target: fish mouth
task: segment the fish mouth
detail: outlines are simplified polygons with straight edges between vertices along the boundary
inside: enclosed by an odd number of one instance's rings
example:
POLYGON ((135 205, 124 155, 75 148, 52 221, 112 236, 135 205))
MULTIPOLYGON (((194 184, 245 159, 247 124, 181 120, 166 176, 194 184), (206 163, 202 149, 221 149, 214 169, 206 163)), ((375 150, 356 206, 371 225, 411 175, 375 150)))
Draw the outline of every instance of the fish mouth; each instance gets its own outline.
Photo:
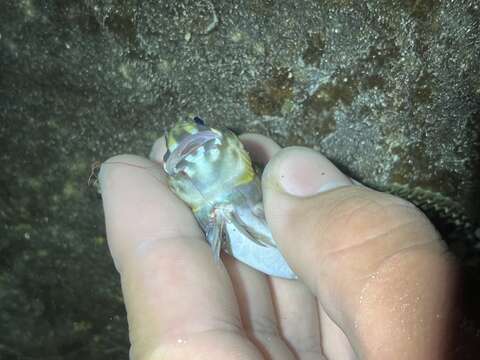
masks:
POLYGON ((205 147, 209 148, 210 144, 215 145, 217 139, 221 140, 221 135, 210 130, 206 130, 193 134, 191 134, 183 138, 172 152, 167 151, 164 156, 164 169, 168 175, 175 175, 179 171, 178 166, 188 155, 192 154, 200 148, 205 147))

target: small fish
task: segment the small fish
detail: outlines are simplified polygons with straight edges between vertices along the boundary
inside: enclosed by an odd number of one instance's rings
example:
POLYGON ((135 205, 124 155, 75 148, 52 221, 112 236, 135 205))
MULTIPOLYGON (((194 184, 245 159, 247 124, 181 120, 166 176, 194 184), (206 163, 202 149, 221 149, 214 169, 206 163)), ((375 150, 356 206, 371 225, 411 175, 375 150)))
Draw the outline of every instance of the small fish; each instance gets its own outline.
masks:
POLYGON ((195 117, 193 121, 181 121, 165 134, 167 147, 167 151, 164 157, 164 169, 168 176, 171 190, 191 208, 212 249, 214 258, 218 261, 222 249, 238 260, 268 275, 292 279, 298 278, 288 265, 277 247, 265 219, 260 179, 253 166, 249 155, 236 135, 228 129, 219 130, 206 126, 202 119, 195 117))

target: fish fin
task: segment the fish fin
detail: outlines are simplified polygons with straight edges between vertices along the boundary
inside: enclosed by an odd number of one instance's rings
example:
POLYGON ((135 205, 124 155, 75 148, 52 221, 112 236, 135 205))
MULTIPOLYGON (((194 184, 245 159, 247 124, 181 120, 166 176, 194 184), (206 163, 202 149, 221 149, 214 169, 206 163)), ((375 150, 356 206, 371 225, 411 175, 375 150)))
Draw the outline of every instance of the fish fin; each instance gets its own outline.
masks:
POLYGON ((249 226, 247 224, 247 227, 252 234, 256 237, 260 239, 269 246, 272 247, 277 248, 277 244, 274 240, 266 220, 263 204, 260 202, 256 203, 251 209, 253 214, 262 225, 266 229, 268 229, 268 234, 271 236, 267 236, 263 233, 257 231, 255 227, 249 226))
MULTIPOLYGON (((277 245, 271 236, 269 237, 257 231, 254 227, 246 225, 246 227, 251 234, 258 239, 259 239, 268 246, 272 247, 277 248, 277 245)), ((263 205, 261 203, 257 204, 252 208, 252 212, 265 228, 268 228, 268 225, 266 221, 265 216, 263 205)))
POLYGON ((218 263, 220 260, 220 252, 222 247, 223 239, 224 225, 224 221, 223 217, 219 216, 215 216, 215 218, 208 224, 206 234, 206 238, 210 245, 214 259, 215 263, 218 263))
POLYGON ((269 238, 259 233, 254 231, 252 227, 246 225, 234 211, 231 211, 224 215, 228 221, 241 233, 248 238, 253 242, 261 246, 266 247, 276 247, 276 244, 269 238))

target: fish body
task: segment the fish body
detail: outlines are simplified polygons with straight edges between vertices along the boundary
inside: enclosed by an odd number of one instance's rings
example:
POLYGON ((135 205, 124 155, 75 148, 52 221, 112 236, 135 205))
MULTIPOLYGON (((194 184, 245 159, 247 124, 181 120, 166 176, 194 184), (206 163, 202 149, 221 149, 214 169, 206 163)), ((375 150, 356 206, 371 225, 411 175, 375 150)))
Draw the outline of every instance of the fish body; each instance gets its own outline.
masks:
POLYGON ((240 261, 269 275, 287 278, 296 278, 277 247, 265 219, 260 180, 253 166, 249 155, 236 135, 228 129, 219 130, 206 126, 201 119, 195 117, 194 121, 181 121, 166 133, 167 152, 164 157, 164 168, 167 173, 171 190, 191 208, 195 217, 203 230, 217 261, 222 249, 240 261))

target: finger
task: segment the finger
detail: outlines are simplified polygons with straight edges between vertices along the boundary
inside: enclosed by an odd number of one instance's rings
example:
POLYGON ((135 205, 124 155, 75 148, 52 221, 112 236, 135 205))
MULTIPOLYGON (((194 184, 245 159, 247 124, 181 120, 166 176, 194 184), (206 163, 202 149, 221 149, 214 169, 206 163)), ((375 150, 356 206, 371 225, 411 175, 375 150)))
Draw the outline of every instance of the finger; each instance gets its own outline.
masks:
MULTIPOLYGON (((111 159, 102 165, 100 178, 109 246, 120 273, 123 293, 128 315, 132 355, 136 359, 163 357, 174 358, 191 358, 192 352, 202 348, 230 354, 241 354, 259 358, 260 354, 244 336, 241 326, 240 316, 234 293, 227 273, 222 265, 214 262, 209 248, 189 209, 168 190, 161 167, 150 161, 135 156, 123 155, 111 159)), ((195 354, 201 359, 202 354, 195 354)))
POLYGON ((303 282, 299 281, 294 281, 276 278, 271 278, 270 283, 281 333, 283 337, 298 359, 303 360, 323 359, 323 354, 321 346, 320 327, 319 317, 317 303, 315 298, 303 282))
MULTIPOLYGON (((317 359, 321 357, 321 352, 319 328, 320 327, 316 299, 305 285, 299 282, 286 280, 272 277, 270 281, 271 295, 273 299, 281 334, 298 359, 317 359)), ((245 147, 252 157, 253 161, 261 165, 266 165, 271 158, 282 149, 281 147, 270 138, 256 134, 242 134, 240 138, 245 147)))
MULTIPOLYGON (((250 329, 253 339, 258 347, 262 348, 267 358, 293 358, 293 355, 281 336, 267 276, 229 257, 226 265, 232 279, 239 303, 245 328, 250 329)), ((273 155, 282 148, 269 138, 258 134, 241 134, 240 139, 255 163, 264 166, 273 155)))
POLYGON ((154 143, 152 147, 149 155, 149 159, 160 164, 163 164, 163 157, 167 150, 166 142, 165 137, 159 137, 154 143))
POLYGON ((281 336, 279 331, 278 324, 267 279, 266 275, 236 260, 228 255, 224 254, 222 258, 232 281, 239 305, 243 326, 248 336, 257 346, 262 352, 266 359, 293 359, 295 358, 281 336))
POLYGON ((324 354, 327 359, 355 359, 357 358, 349 341, 345 334, 339 326, 333 322, 329 315, 326 313, 321 304, 318 307, 319 311, 321 328, 320 331, 322 335, 321 338, 321 346, 324 354))
POLYGON ((266 165, 267 163, 281 148, 276 142, 269 138, 265 136, 258 134, 249 133, 245 133, 239 137, 246 149, 250 154, 254 162, 260 165, 266 165))
POLYGON ((268 163, 263 176, 264 201, 267 218, 275 238, 290 265, 316 295, 329 317, 345 332, 359 356, 391 358, 393 354, 419 354, 427 358, 444 350, 444 344, 439 341, 439 334, 447 328, 448 320, 437 318, 432 310, 449 315, 450 305, 447 292, 452 290, 452 262, 445 255, 445 248, 431 224, 415 207, 400 199, 357 186, 352 186, 352 182, 324 157, 311 150, 299 147, 283 149, 268 163), (421 338, 421 343, 405 340, 404 333, 421 338), (420 313, 423 321, 419 326, 417 321, 420 313), (374 325, 383 321, 382 330, 374 325), (401 308, 407 300, 409 306, 401 308))
MULTIPOLYGON (((222 258, 232 280, 240 310, 243 326, 248 336, 262 351, 267 358, 276 358, 288 355, 289 351, 282 340, 278 337, 278 328, 271 301, 271 297, 266 276, 236 261, 227 255, 222 258)), ((166 145, 163 137, 157 140, 153 146, 150 155, 150 159, 163 164, 163 155, 166 150, 166 145)), ((256 148, 256 154, 260 153, 261 149, 256 148)), ((250 137, 245 135, 247 143, 250 137)))

